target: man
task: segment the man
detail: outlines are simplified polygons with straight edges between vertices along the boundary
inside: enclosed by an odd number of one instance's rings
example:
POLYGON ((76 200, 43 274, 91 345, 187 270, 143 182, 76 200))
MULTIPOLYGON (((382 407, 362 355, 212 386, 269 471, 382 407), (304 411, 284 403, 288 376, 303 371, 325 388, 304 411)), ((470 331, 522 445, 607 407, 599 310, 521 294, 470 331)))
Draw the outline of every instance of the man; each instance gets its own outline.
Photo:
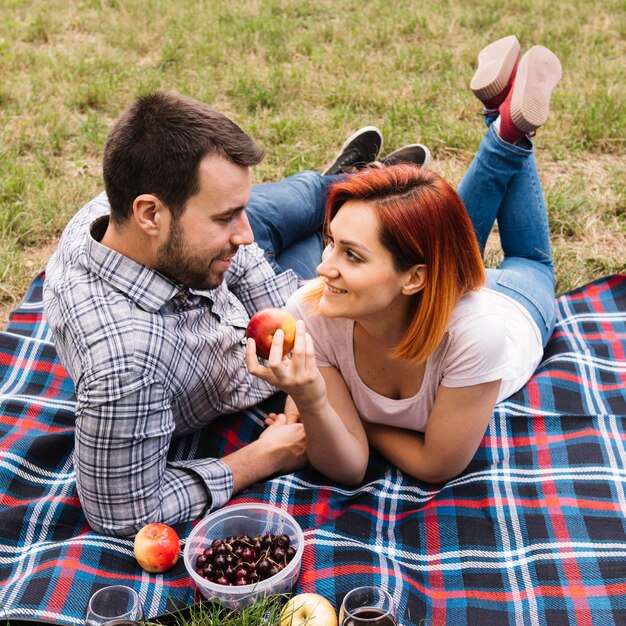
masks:
POLYGON ((74 460, 79 498, 93 530, 123 537, 154 521, 170 524, 191 520, 224 505, 234 493, 273 474, 295 471, 306 463, 303 425, 280 420, 251 444, 220 459, 167 460, 171 440, 207 426, 216 416, 249 408, 277 390, 247 373, 244 354, 245 330, 250 316, 260 308, 283 305, 297 286, 297 279, 313 277, 322 252, 323 193, 332 176, 377 159, 383 138, 373 126, 362 129, 348 139, 334 163, 325 173, 303 172, 281 182, 251 187, 251 167, 261 161, 264 151, 232 121, 203 103, 177 94, 158 92, 139 99, 125 110, 111 130, 105 146, 103 172, 106 192, 90 202, 71 219, 46 270, 44 306, 62 364, 75 382, 77 399, 74 460))

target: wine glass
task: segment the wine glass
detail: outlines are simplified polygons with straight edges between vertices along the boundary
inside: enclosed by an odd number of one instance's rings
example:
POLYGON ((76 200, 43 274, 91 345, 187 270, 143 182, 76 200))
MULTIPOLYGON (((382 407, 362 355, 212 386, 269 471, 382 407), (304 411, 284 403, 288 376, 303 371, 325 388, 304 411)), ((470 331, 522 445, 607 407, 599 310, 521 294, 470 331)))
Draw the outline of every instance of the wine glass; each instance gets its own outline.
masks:
POLYGON ((379 587, 373 586, 362 586, 348 592, 343 599, 340 610, 339 621, 339 626, 397 626, 396 615, 393 599, 387 591, 379 587))
POLYGON ((89 601, 85 620, 86 626, 137 626, 143 618, 143 611, 141 601, 137 593, 129 587, 121 585, 115 585, 102 588, 93 594, 89 601))

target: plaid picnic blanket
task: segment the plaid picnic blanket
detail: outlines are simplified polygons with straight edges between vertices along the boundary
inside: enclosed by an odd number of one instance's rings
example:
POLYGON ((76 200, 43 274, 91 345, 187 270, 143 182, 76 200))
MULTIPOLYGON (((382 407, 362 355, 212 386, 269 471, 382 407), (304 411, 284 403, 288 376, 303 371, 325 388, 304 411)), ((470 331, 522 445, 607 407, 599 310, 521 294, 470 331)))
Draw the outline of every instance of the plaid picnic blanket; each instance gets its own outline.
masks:
MULTIPOLYGON (((522 391, 498 405, 476 458, 461 476, 438 488, 410 479, 378 457, 373 457, 364 483, 353 489, 332 484, 311 469, 258 484, 233 499, 233 503, 265 502, 280 506, 296 517, 305 532, 305 553, 296 592, 316 591, 338 606, 346 591, 362 584, 380 584, 389 589, 397 601, 401 625, 597 625, 626 624, 626 274, 596 281, 559 299, 559 321, 536 374, 522 391)), ((88 599, 98 587, 121 582, 140 592, 148 618, 170 611, 174 600, 192 604, 198 597, 181 561, 164 575, 149 575, 141 570, 132 556, 132 540, 103 537, 90 530, 77 497, 72 463, 74 394, 72 384, 59 363, 41 308, 42 275, 37 278, 0 340, 0 615, 70 624, 81 624, 88 599)), ((259 436, 265 407, 256 410, 221 418, 206 431, 179 441, 171 456, 222 455, 259 436)), ((192 523, 176 527, 183 540, 192 528, 192 523)))

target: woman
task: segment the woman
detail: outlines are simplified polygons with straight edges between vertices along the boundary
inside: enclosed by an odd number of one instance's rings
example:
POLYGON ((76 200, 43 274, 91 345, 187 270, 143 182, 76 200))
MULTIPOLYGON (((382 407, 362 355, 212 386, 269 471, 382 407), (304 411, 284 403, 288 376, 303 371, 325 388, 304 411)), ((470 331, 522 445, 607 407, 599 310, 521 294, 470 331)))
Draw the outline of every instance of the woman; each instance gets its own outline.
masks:
MULTIPOLYGON (((354 485, 363 479, 369 456, 368 444, 406 473, 425 482, 442 483, 461 473, 476 452, 496 404, 521 388, 535 372, 555 321, 554 278, 546 210, 529 135, 546 121, 551 93, 561 76, 560 62, 552 52, 536 45, 519 60, 519 43, 515 37, 506 37, 483 49, 471 87, 486 109, 487 133, 457 192, 438 175, 409 165, 363 170, 334 184, 327 200, 328 245, 317 271, 321 277, 299 290, 288 304, 298 319, 296 341, 290 357, 281 358, 283 336, 277 331, 267 367, 258 362, 253 340, 247 345, 247 369, 288 393, 306 430, 308 456, 313 466, 333 480, 354 485), (480 255, 496 218, 505 257, 498 269, 484 271, 480 255)), ((289 419, 273 415, 269 421, 289 419)))

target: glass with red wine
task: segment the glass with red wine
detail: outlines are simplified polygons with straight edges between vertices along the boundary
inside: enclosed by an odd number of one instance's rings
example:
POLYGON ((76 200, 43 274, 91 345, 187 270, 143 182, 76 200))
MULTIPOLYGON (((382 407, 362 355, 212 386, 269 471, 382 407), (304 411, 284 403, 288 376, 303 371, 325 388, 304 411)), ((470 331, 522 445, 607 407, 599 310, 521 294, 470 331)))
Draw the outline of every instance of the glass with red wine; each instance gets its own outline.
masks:
POLYGON ((387 591, 379 587, 373 586, 365 586, 356 588, 348 592, 342 601, 339 618, 339 626, 397 626, 397 618, 393 599, 387 591))

